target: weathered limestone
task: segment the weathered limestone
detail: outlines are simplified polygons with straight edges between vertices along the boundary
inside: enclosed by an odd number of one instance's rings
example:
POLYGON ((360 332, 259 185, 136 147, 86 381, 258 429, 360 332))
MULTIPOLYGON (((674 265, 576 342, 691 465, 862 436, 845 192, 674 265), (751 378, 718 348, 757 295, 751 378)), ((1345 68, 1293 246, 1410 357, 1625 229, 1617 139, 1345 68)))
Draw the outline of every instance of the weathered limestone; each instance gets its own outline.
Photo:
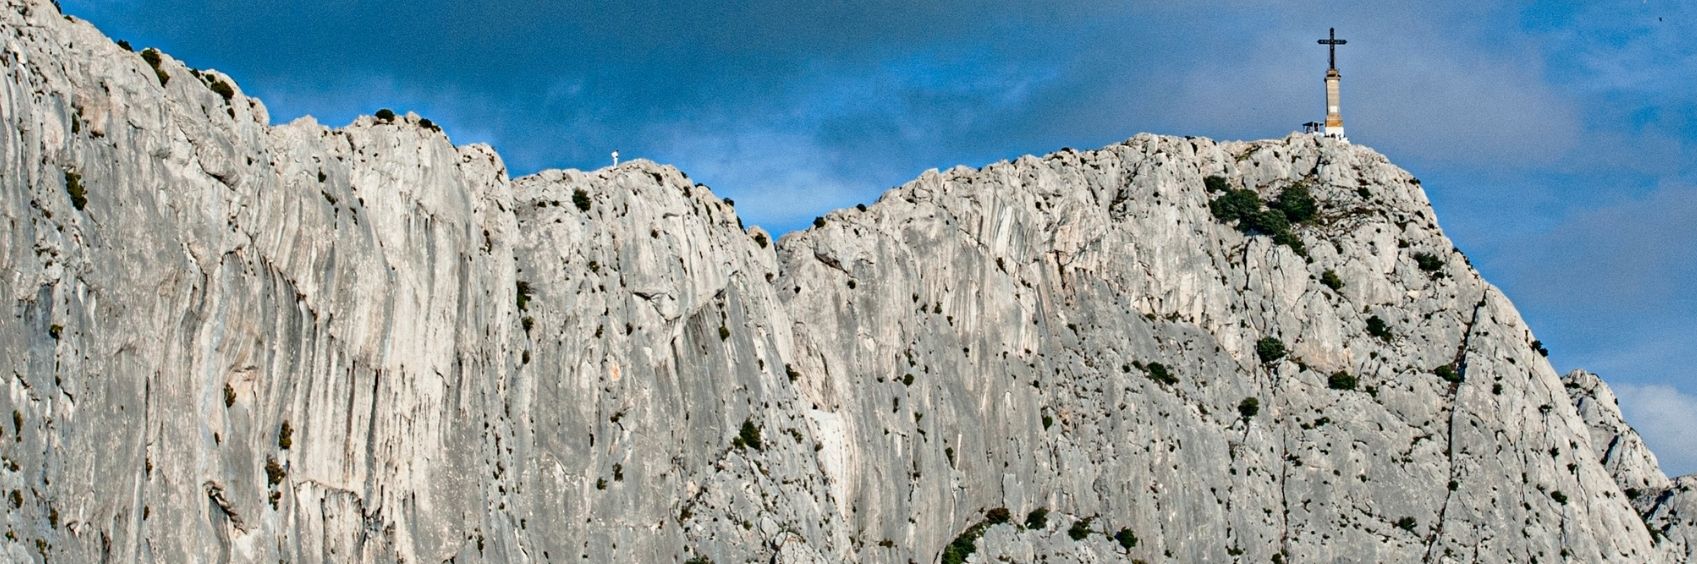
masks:
POLYGON ((0 17, 0 284, 11 320, 0 324, 0 496, 7 500, 0 560, 137 561, 634 561, 931 562, 992 508, 1009 508, 1015 522, 982 528, 971 559, 1078 561, 1680 561, 1692 558, 1697 503, 1689 478, 1668 481, 1593 374, 1555 375, 1510 302, 1476 274, 1439 229, 1419 182, 1369 149, 1307 136, 1244 143, 1141 135, 1116 146, 925 174, 864 209, 829 213, 824 227, 783 237, 743 228, 731 205, 675 169, 645 161, 511 178, 487 146, 457 146, 414 114, 327 129, 307 118, 279 127, 226 77, 160 56, 158 68, 44 2, 8 0, 0 17), (1203 179, 1215 174, 1268 200, 1298 182, 1314 191, 1320 216, 1292 230, 1308 255, 1217 221, 1203 179), (1276 336, 1289 354, 1262 363, 1256 341, 1276 336), (1051 511, 1044 529, 1017 525, 1036 508, 1051 511), (1354 390, 1327 385, 1341 371, 1359 380, 1354 390), (1139 539, 1129 550, 1110 536, 1123 529, 1139 539))

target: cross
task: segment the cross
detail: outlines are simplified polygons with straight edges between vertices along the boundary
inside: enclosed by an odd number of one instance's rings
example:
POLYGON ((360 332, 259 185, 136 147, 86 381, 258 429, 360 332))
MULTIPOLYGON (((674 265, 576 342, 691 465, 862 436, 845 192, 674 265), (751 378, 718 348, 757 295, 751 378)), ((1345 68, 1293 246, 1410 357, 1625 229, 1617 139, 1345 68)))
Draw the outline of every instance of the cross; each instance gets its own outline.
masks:
POLYGON ((1318 44, 1328 45, 1330 53, 1330 68, 1336 69, 1335 56, 1336 46, 1346 44, 1347 40, 1340 40, 1335 37, 1335 28, 1329 28, 1329 39, 1322 39, 1318 40, 1318 44))

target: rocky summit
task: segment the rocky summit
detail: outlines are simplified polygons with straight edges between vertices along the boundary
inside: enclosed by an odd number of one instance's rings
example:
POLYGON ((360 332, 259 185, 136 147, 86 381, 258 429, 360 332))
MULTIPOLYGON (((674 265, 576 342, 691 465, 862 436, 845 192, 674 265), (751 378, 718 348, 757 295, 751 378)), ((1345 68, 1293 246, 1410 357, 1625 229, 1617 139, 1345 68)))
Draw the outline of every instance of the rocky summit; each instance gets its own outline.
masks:
POLYGON ((1697 557, 1697 477, 1667 478, 1595 374, 1555 374, 1528 325, 1443 233, 1417 179, 1368 148, 1308 135, 1248 142, 1140 135, 1113 146, 927 173, 861 208, 833 212, 781 240, 739 221, 734 205, 676 169, 641 160, 595 171, 551 170, 513 180, 490 147, 456 145, 429 119, 383 112, 334 130, 305 118, 280 126, 228 76, 115 42, 44 0, 7 0, 0 21, 0 285, 7 307, 0 329, 0 469, 5 561, 234 562, 1685 562, 1697 557))

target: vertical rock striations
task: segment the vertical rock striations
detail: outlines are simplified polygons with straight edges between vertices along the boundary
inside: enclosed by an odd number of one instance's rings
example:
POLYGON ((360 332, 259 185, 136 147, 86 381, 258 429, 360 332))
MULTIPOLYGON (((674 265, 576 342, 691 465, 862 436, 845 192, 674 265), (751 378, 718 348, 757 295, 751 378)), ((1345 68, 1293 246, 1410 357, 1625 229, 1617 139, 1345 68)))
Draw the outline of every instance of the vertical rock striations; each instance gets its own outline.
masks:
POLYGON ((731 204, 672 168, 640 160, 600 171, 549 171, 513 180, 489 147, 456 145, 416 115, 363 118, 337 130, 304 119, 279 127, 224 74, 193 69, 157 51, 130 52, 44 1, 7 0, 0 24, 0 288, 11 305, 0 335, 0 495, 6 502, 4 561, 723 561, 1258 561, 1680 561, 1693 557, 1691 478, 1666 479, 1594 374, 1555 375, 1511 304, 1475 272, 1439 229, 1419 182, 1369 149, 1306 136, 1244 143, 1141 135, 1118 145, 926 174, 864 209, 829 213, 823 226, 777 240, 740 223, 731 204))

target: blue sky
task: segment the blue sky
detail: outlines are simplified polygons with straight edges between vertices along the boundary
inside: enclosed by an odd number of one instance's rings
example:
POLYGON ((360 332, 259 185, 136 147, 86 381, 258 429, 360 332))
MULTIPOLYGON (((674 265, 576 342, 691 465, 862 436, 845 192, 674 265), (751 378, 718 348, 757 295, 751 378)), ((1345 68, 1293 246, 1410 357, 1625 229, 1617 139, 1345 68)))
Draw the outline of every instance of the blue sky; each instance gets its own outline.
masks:
POLYGON ((308 113, 333 126, 383 107, 418 112, 442 125, 456 141, 494 144, 516 175, 554 167, 596 168, 611 150, 676 165, 737 203, 745 220, 781 232, 800 227, 824 211, 866 201, 930 168, 983 164, 1024 154, 1107 145, 1143 132, 1236 139, 1279 137, 1320 116, 1325 50, 1314 42, 1331 26, 1339 29, 1344 113, 1352 141, 1376 148, 1422 179, 1444 227, 1489 279, 1504 288, 1551 350, 1556 368, 1597 370, 1617 388, 1629 417, 1674 474, 1697 471, 1697 280, 1697 4, 1677 1, 1360 3, 1356 2, 940 1, 544 2, 250 2, 62 0, 65 10, 139 46, 156 46, 194 66, 227 72, 283 122, 308 113))

